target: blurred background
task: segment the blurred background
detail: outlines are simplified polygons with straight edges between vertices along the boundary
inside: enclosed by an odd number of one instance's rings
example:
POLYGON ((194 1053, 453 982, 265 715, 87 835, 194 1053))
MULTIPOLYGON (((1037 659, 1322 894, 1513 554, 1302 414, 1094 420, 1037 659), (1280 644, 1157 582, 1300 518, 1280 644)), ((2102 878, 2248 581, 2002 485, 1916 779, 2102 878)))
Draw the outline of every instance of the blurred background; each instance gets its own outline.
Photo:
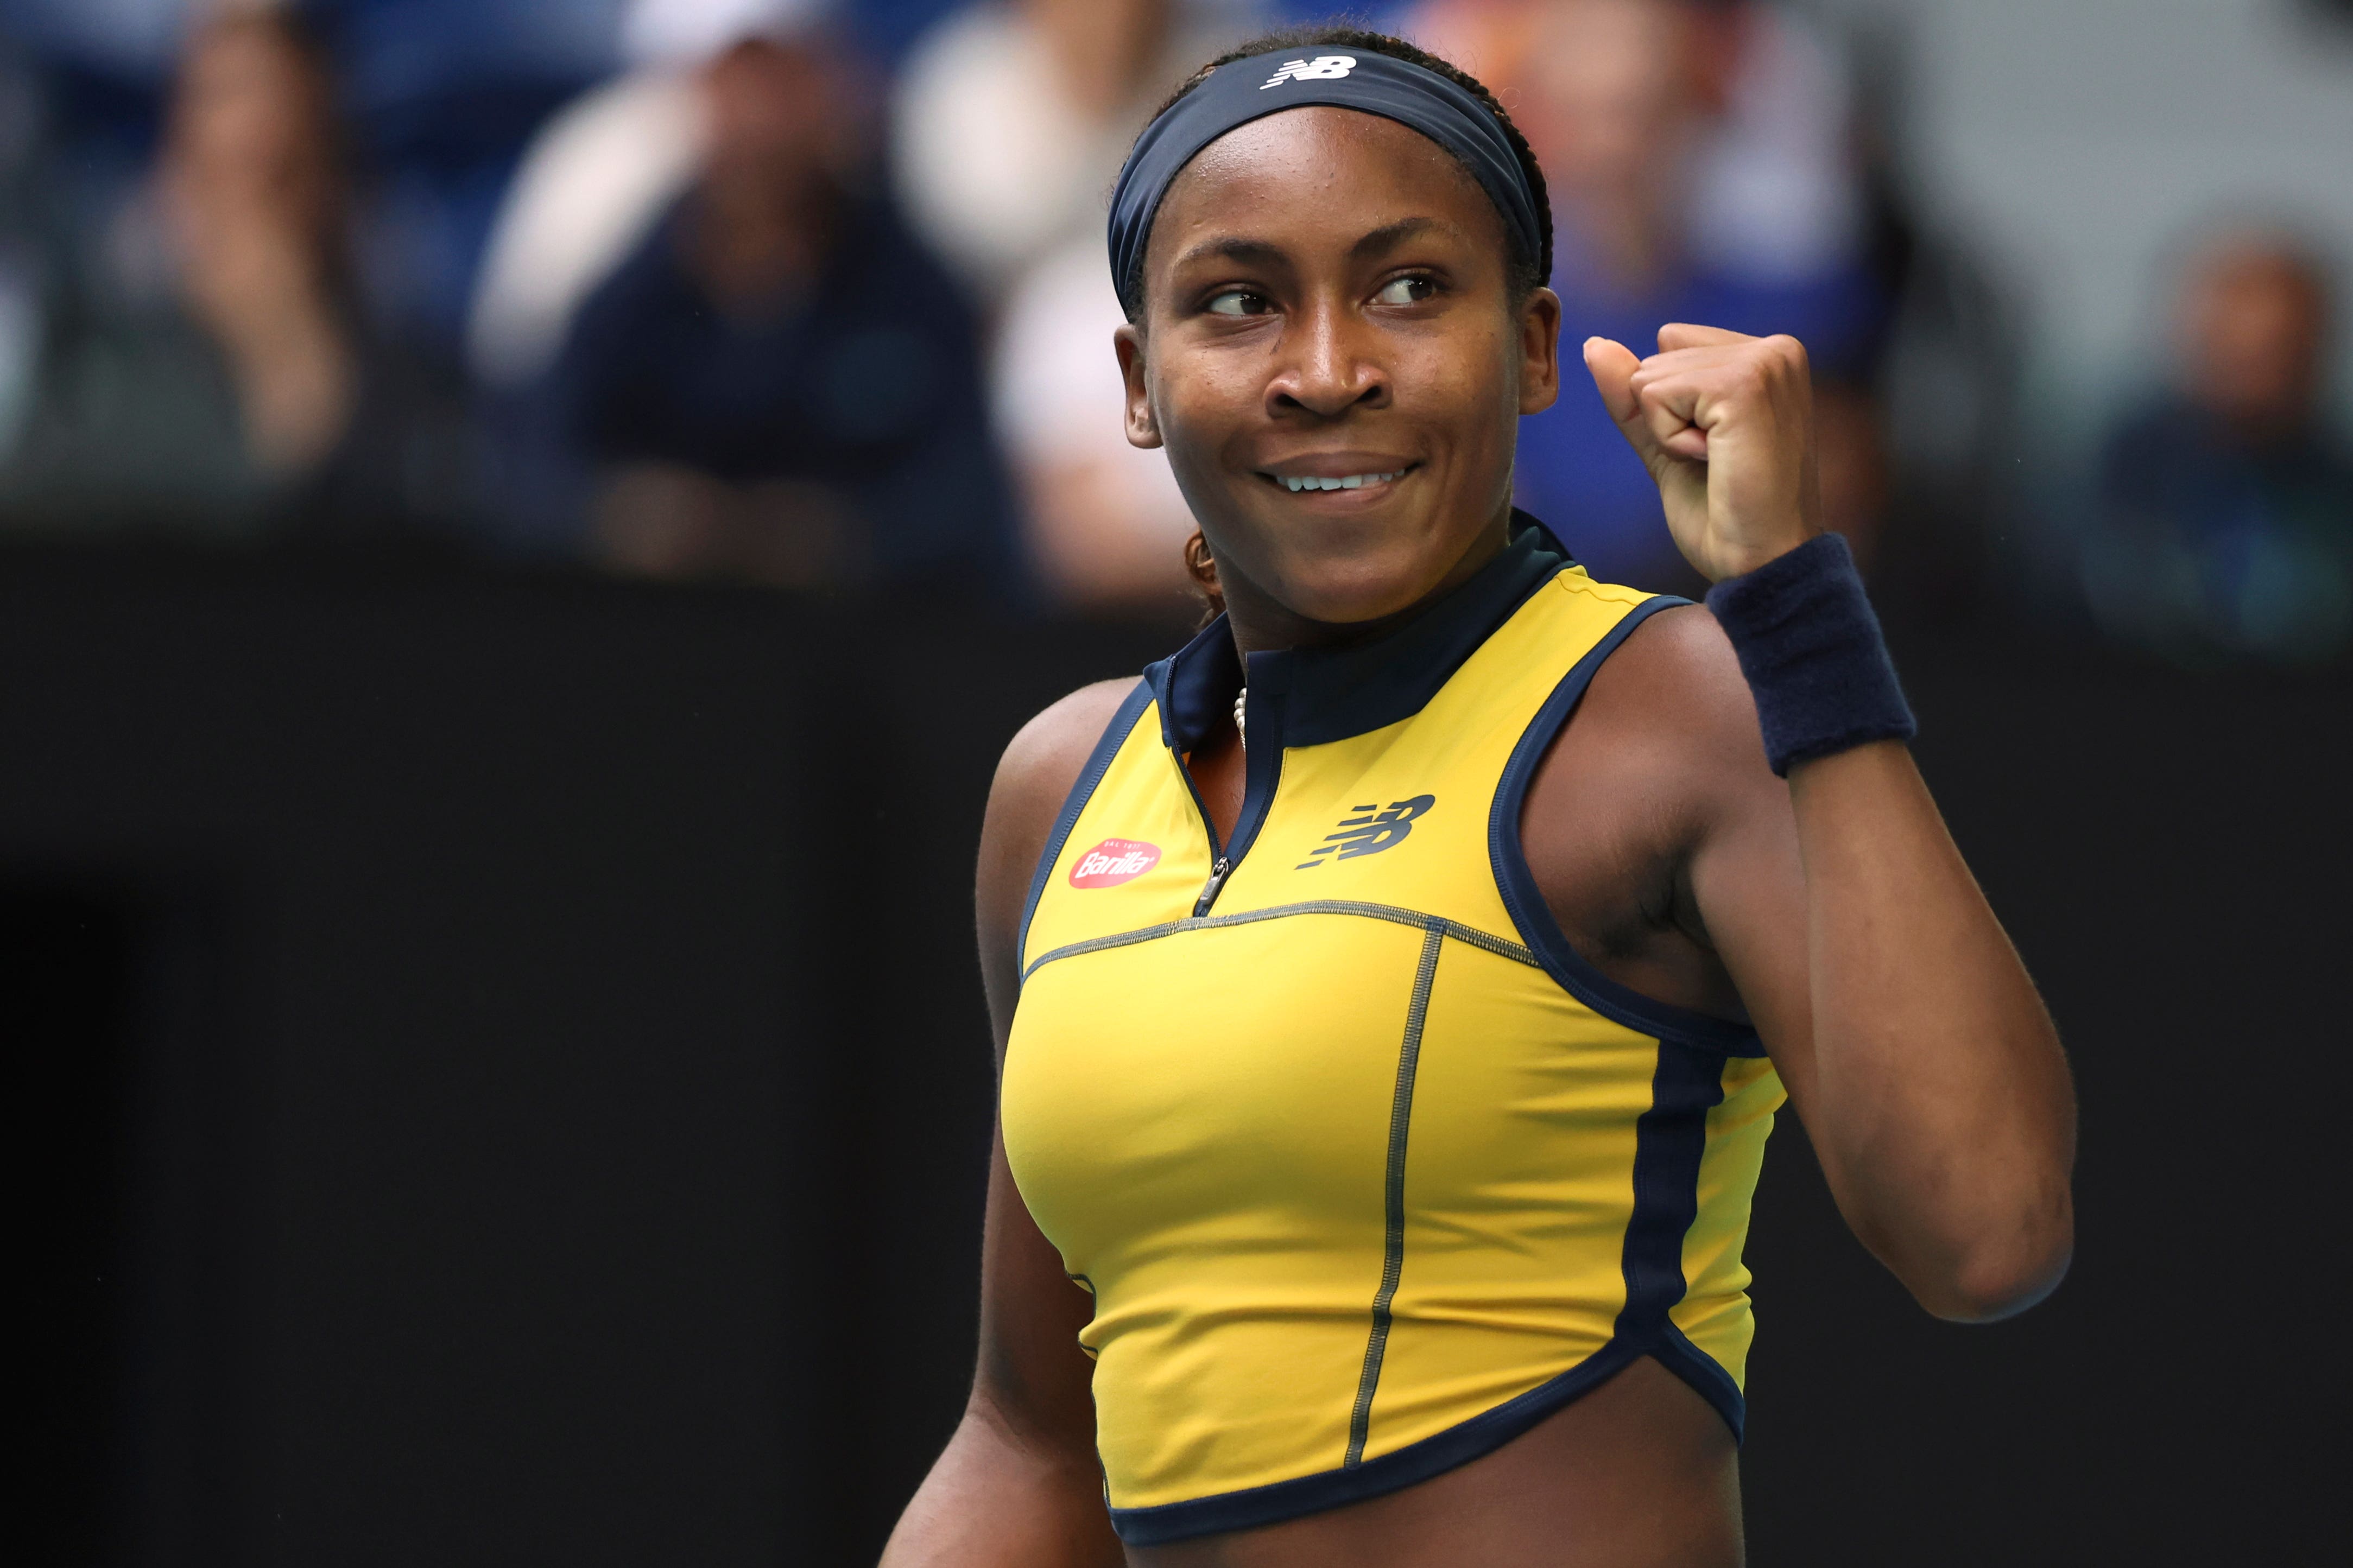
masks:
MULTIPOLYGON (((33 1561, 56 1563, 863 1562, 956 1417, 968 1372, 990 1068, 967 917, 971 856, 993 759, 1027 714, 1079 682, 1135 671, 1197 621, 1179 551, 1191 526, 1163 460, 1122 438, 1102 211, 1128 141, 1176 80, 1229 42, 1323 8, 1224 0, 0 0, 0 1005, 34 1323, 22 1355, 33 1561)), ((1961 1331, 1926 1322, 1839 1228, 1794 1118, 1784 1119, 1759 1205, 1748 1503, 1757 1563, 2303 1561, 2323 1537, 2325 1427, 2345 1387, 2342 1339, 2295 1312, 2343 1278, 2315 1236, 2344 1224, 2325 1072, 2340 1051, 2353 613, 2353 5, 2328 0, 1434 0, 1356 8, 1481 74, 1531 137, 1551 181, 1568 341, 1689 320, 1803 338, 1817 367, 1826 506, 1864 563, 1924 720, 1923 766, 2060 1016, 2084 1089, 2083 1253, 2062 1295, 2017 1324, 1961 1331)), ((1604 577, 1690 592, 1645 475, 1577 380, 1522 432, 1519 498, 1604 577)))

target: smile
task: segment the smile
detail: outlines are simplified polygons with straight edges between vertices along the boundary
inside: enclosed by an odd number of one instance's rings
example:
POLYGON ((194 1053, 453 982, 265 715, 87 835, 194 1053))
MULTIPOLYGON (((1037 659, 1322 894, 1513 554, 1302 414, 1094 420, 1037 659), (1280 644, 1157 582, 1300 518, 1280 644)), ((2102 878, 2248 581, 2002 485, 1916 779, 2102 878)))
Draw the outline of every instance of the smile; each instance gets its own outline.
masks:
POLYGON ((1409 470, 1400 469, 1384 473, 1359 474, 1331 478, 1270 476, 1275 478, 1292 493, 1314 490, 1356 489, 1400 479, 1409 470))

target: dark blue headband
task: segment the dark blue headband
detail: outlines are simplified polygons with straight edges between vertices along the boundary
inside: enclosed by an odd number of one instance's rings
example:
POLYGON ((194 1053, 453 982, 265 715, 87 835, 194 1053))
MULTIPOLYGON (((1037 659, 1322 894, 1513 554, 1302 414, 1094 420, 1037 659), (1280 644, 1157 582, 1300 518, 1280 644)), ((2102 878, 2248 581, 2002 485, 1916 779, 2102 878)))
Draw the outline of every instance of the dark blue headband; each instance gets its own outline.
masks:
POLYGON ((1139 267, 1157 209, 1176 175, 1207 145, 1244 123, 1288 109, 1314 104, 1348 108, 1394 120, 1430 139, 1465 164, 1501 212, 1517 247, 1533 261, 1542 253, 1534 196, 1508 137, 1496 116, 1464 88, 1423 67, 1372 51, 1308 55, 1277 50, 1226 63, 1147 127, 1133 149, 1113 192, 1109 226, 1109 247, 1114 284, 1124 294, 1139 267))

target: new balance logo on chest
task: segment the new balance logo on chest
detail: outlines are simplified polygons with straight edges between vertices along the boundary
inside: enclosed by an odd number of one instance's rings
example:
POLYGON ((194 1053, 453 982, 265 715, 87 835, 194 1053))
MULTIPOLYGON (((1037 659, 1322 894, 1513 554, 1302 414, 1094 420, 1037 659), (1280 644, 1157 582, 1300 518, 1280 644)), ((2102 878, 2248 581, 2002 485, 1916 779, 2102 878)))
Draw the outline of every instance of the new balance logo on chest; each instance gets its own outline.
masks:
POLYGON ((1434 795, 1422 795, 1392 803, 1383 811, 1369 804, 1350 808, 1356 814, 1338 824, 1340 830, 1333 834, 1297 869, 1314 868, 1325 863, 1325 858, 1345 860, 1389 849, 1410 836, 1413 822, 1434 807, 1434 795))
POLYGON ((1288 80, 1338 79, 1347 78, 1358 63, 1355 57, 1346 55, 1326 55, 1312 59, 1293 59, 1283 63, 1260 90, 1274 88, 1288 80))

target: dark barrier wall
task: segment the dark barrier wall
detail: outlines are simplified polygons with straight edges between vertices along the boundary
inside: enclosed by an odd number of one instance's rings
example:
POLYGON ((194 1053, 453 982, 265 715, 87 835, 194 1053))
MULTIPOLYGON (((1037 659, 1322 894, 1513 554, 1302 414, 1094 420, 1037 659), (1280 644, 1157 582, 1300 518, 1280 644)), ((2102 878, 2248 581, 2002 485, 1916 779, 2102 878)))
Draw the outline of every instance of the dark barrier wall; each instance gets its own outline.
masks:
MULTIPOLYGON (((148 1563, 845 1563, 867 1561, 958 1412, 971 1359, 977 1210, 991 1080, 968 922, 971 854, 994 756, 1025 716, 1077 682, 1132 670, 1156 649, 1134 635, 953 621, 899 608, 546 581, 23 555, 0 563, 0 930, 31 1286, 40 1560, 148 1563)), ((2341 680, 2196 679, 1973 644, 1911 652, 1925 768, 2063 1022, 2085 1100, 2079 1262, 2061 1295, 2017 1323, 1966 1331, 1928 1322, 1841 1231, 1792 1118, 1777 1138, 1752 1248, 1760 1321, 1746 1475, 1754 1561, 1771 1565, 2277 1560, 2307 1552, 2324 1521, 2346 1360, 2339 1327, 2347 687, 2341 680)))

